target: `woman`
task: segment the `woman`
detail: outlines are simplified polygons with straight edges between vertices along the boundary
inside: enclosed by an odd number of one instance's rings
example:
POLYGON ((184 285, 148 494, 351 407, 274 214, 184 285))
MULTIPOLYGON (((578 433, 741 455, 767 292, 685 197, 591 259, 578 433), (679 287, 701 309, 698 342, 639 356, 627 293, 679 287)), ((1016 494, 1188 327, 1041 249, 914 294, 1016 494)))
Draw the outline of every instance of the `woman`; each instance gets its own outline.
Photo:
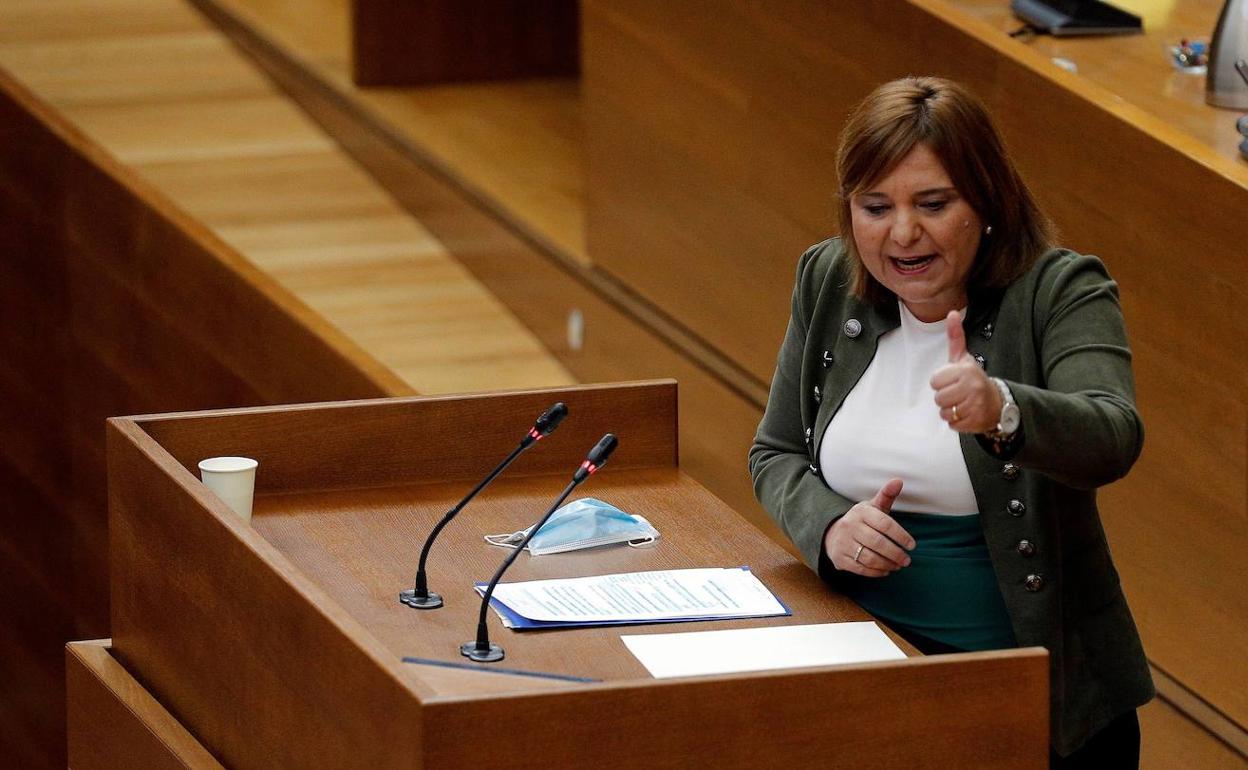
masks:
POLYGON ((1135 710, 1155 694, 1142 647, 1109 553, 1095 503, 1095 489, 1127 474, 1142 446, 1142 425, 1134 406, 1131 364, 1116 287, 1098 259, 1050 247, 1051 227, 1018 175, 982 103, 957 84, 934 78, 907 78, 882 85, 857 107, 843 132, 838 156, 840 237, 812 246, 799 261, 790 322, 749 462, 757 496, 820 576, 928 653, 1041 645, 1051 652, 1053 766, 1137 766, 1140 735, 1135 710))

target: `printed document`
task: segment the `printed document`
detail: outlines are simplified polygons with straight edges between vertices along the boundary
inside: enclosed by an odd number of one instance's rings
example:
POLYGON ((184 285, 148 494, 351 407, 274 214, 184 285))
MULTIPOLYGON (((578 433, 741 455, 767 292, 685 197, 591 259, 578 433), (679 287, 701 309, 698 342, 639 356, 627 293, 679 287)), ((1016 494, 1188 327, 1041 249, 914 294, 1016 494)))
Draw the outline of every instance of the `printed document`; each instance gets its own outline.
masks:
POLYGON ((581 578, 532 581, 497 585, 493 597, 521 618, 532 621, 577 623, 662 621, 787 615, 789 610, 746 568, 705 568, 617 574, 581 578))

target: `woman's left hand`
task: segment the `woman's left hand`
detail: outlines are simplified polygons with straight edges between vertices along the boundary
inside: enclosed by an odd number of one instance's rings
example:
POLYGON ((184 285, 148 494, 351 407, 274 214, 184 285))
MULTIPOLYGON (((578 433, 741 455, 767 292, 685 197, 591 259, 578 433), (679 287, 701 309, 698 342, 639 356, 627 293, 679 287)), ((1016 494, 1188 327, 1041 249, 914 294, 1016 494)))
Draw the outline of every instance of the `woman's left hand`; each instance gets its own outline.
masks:
POLYGON ((968 353, 961 317, 957 311, 951 311, 946 318, 950 362, 936 371, 929 382, 935 393, 935 401, 940 410, 940 416, 953 429, 962 433, 983 433, 996 429, 1003 405, 1002 396, 975 359, 968 353))

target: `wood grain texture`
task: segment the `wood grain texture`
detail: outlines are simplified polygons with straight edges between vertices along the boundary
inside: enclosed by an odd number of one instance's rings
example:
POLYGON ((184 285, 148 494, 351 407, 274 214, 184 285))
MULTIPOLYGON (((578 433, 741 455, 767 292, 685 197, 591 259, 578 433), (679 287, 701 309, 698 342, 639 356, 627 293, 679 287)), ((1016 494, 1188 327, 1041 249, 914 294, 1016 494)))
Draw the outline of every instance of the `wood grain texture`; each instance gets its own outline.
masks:
MULTIPOLYGON (((85 624, 81 616, 95 613, 65 606, 63 580, 52 579, 25 563, 22 554, 9 551, 7 546, 0 552, 6 588, 0 596, 0 613, 6 620, 0 624, 0 674, 4 683, 4 697, 0 698, 0 751, 11 766, 36 768, 64 766, 64 670, 62 661, 47 651, 59 649, 66 639, 85 624)), ((32 519, 23 521, 22 528, 40 532, 39 539, 52 539, 42 533, 55 530, 38 519, 50 510, 47 506, 28 505, 26 500, 7 490, 2 502, 6 511, 19 511, 32 519)), ((0 481, 8 482, 13 479, 0 466, 0 481)), ((86 578, 89 567, 84 566, 77 579, 86 578)), ((6 529, 18 528, 6 518, 6 529)))
POLYGON ((63 649, 66 640, 108 633, 103 419, 119 412, 245 404, 387 394, 407 389, 362 351, 125 169, 8 75, 0 71, 0 243, 6 255, 0 289, 0 343, 6 363, 0 376, 4 407, 2 446, 4 531, 3 565, 16 584, 32 586, 21 602, 6 601, 3 656, 16 714, 7 714, 1 751, 39 766, 64 764, 63 649))
POLYGON ((0 5, 0 62, 113 156, 134 167, 148 181, 350 338, 363 344, 382 365, 418 392, 451 392, 499 387, 545 386, 571 383, 570 375, 545 353, 513 316, 446 253, 437 240, 401 209, 328 138, 190 6, 171 0, 102 0, 118 18, 101 26, 116 33, 89 37, 80 26, 94 0, 66 0, 39 5, 43 14, 32 14, 25 3, 0 5), (29 23, 43 35, 9 30, 9 21, 29 23))
POLYGON ((617 434, 621 444, 610 460, 613 467, 675 466, 677 462, 676 385, 671 381, 497 393, 491 397, 448 396, 310 405, 305 408, 276 407, 238 412, 147 417, 141 426, 191 473, 204 457, 239 454, 257 459, 264 468, 256 474, 259 493, 351 488, 479 479, 515 448, 544 410, 559 400, 567 404, 569 415, 558 429, 515 462, 511 474, 572 473, 595 444, 607 431, 617 434))
MULTIPOLYGON (((732 37, 732 22, 720 23, 716 34, 725 45, 721 50, 743 51, 751 56, 760 51, 775 59, 761 65, 747 56, 707 56, 707 61, 718 67, 745 69, 762 67, 762 74, 757 76, 733 70, 733 76, 767 78, 768 92, 760 96, 752 94, 750 98, 764 107, 753 112, 752 119, 756 121, 741 140, 725 128, 723 116, 717 114, 713 126, 699 127, 709 121, 687 120, 695 138, 709 136, 714 139, 682 146, 680 157, 693 157, 720 161, 730 165, 729 184, 744 183, 758 189, 760 197, 772 200, 813 237, 822 237, 830 220, 830 201, 810 191, 824 190, 828 179, 831 154, 829 147, 841 116, 821 102, 810 100, 808 84, 811 69, 835 65, 841 71, 851 73, 858 83, 867 83, 853 98, 857 98, 882 75, 859 62, 839 60, 815 44, 806 42, 800 33, 810 30, 793 30, 791 24, 781 19, 774 19, 760 27, 767 35, 757 35, 742 48, 730 47, 727 43, 738 44, 732 37), (744 147, 751 166, 738 159, 737 165, 731 166, 736 151, 744 147), (809 162, 811 158, 827 157, 825 164, 809 162)), ((543 125, 540 109, 547 109, 553 115, 567 116, 567 107, 553 108, 534 98, 525 98, 518 90, 485 87, 473 89, 436 89, 406 93, 364 94, 360 98, 390 98, 398 105, 393 114, 399 117, 406 111, 406 124, 396 118, 396 125, 414 126, 411 136, 432 149, 444 166, 452 166, 452 173, 472 166, 464 159, 476 152, 484 159, 491 148, 507 146, 505 137, 509 130, 506 115, 524 115, 526 140, 530 143, 513 154, 519 157, 542 157, 539 168, 556 168, 562 161, 563 153, 543 151, 543 133, 532 129, 543 125), (493 130, 465 130, 480 125, 473 123, 473 114, 494 115, 485 121, 493 130), (541 108, 532 113, 522 111, 524 102, 541 108), (485 107, 475 107, 477 102, 485 102, 485 107), (503 109, 499 103, 512 105, 503 109), (439 144, 439 135, 446 140, 439 144)), ((326 79, 340 85, 346 68, 345 24, 333 22, 334 14, 345 14, 339 3, 317 0, 314 13, 293 12, 291 4, 282 0, 250 0, 246 2, 223 3, 270 33, 284 46, 328 75, 326 79)), ((498 180, 511 179, 515 190, 523 190, 525 175, 499 166, 507 160, 503 157, 481 162, 475 175, 464 174, 471 179, 471 186, 488 190, 532 219, 532 208, 525 209, 524 193, 508 195, 499 191, 507 187, 498 180)), ((709 422, 716 434, 706 431, 694 431, 695 439, 704 440, 708 446, 725 448, 753 428, 749 408, 742 410, 738 424, 725 421, 709 422), (725 436, 722 442, 716 435, 725 436)), ((1188 582, 1171 582, 1169 572, 1160 572, 1153 584, 1164 588, 1166 600, 1155 603, 1160 616, 1170 606, 1185 602, 1190 586, 1188 582)), ((541 313, 535 301, 526 316, 555 345, 561 344, 561 318, 541 313)), ((687 403, 691 402, 709 414, 715 414, 719 402, 722 392, 711 389, 695 398, 690 398, 688 389, 682 389, 682 414, 690 414, 687 403)), ((846 37, 869 39, 881 29, 892 29, 884 12, 855 27, 846 37)), ((1243 443, 1243 431, 1239 429, 1237 420, 1233 419, 1224 427, 1207 423, 1231 449, 1233 455, 1243 443)), ((1232 465, 1228 472, 1208 481, 1216 485, 1219 493, 1236 500, 1236 479, 1240 476, 1232 465)), ((1210 467, 1209 463, 1199 459, 1190 466, 1180 458, 1168 457, 1161 467, 1173 476, 1185 475, 1191 467, 1210 467)), ((776 296, 787 295, 790 269, 785 266, 790 257, 787 253, 781 259, 783 264, 774 271, 776 296)), ((488 254, 489 249, 483 246, 479 251, 493 258, 493 264, 513 267, 508 274, 524 276, 530 272, 510 261, 505 253, 488 254)), ((1178 337, 1155 349, 1155 360, 1161 361, 1170 350, 1182 356, 1184 344, 1191 340, 1178 337)), ((960 28, 965 26, 967 19, 956 14, 947 19, 941 12, 948 10, 943 3, 928 3, 925 7, 948 23, 960 28)), ((1049 76, 1079 94, 1084 94, 1088 86, 1079 80, 1057 73, 1049 76)), ((608 327, 611 339, 610 347, 615 353, 633 348, 624 337, 617 337, 616 327, 608 327)), ((1194 410, 1188 405, 1171 402, 1166 406, 1170 411, 1181 410, 1184 415, 1204 419, 1200 410, 1194 410)), ((922 36, 906 32, 908 44, 913 43, 916 50, 934 51, 922 36)), ((1194 530, 1201 539, 1198 547, 1206 547, 1219 536, 1202 527, 1194 530)), ((1196 445, 1192 435, 1176 431, 1165 437, 1167 441, 1178 440, 1186 446, 1196 445)), ((1191 357, 1198 361, 1210 354, 1219 356, 1225 353, 1224 346, 1211 346, 1191 357)), ((721 83, 716 83, 720 98, 731 105, 737 96, 721 83)), ((757 344, 764 367, 771 364, 766 358, 774 348, 772 342, 757 344)), ((706 185, 693 185, 699 190, 714 190, 727 186, 717 177, 709 179, 706 185)), ((757 206, 749 204, 746 215, 725 217, 729 223, 757 216, 757 206)), ((752 505, 748 489, 738 478, 733 481, 747 505, 752 505)), ((706 71, 698 71, 692 79, 698 83, 715 80, 708 67, 706 71)), ((728 478, 723 462, 708 462, 712 472, 728 478)), ((539 187, 552 190, 570 175, 560 173, 555 180, 539 187)), ((600 365, 626 367, 630 365, 621 355, 613 361, 603 361, 600 365)), ((644 200, 654 187, 650 185, 637 188, 636 200, 644 200)), ((1157 537, 1156 558, 1164 558, 1165 540, 1157 537)), ((667 46, 663 52, 669 59, 681 53, 678 47, 667 46)), ((1141 127, 1144 132, 1156 135, 1166 131, 1154 125, 1141 127)), ((1002 40, 988 44, 996 50, 1017 44, 1002 40)), ((550 120, 550 125, 563 127, 569 124, 565 116, 550 120)), ((661 85, 673 77, 660 71, 654 82, 661 85)), ((677 173, 705 173, 695 165, 693 169, 682 168, 677 173)), ((1150 420, 1150 453, 1154 444, 1154 422, 1150 420)), ((794 238, 794 250, 805 246, 805 239, 794 238)), ((660 365, 658 373, 675 373, 676 369, 660 365)), ((1156 509, 1155 501, 1146 493, 1148 507, 1156 509)), ((602 328, 602 321, 590 322, 590 329, 602 328)), ((1141 527, 1141 538, 1151 538, 1149 530, 1141 527)), ((647 65, 645 60, 628 60, 628 64, 647 65)), ((471 228, 466 228, 465 242, 471 242, 471 228)), ((710 23, 718 14, 701 14, 710 23)), ((566 131, 562 127, 554 132, 551 136, 562 136, 566 131)), ((572 210, 578 204, 574 200, 562 210, 572 210)), ((1094 203, 1090 209, 1095 215, 1101 209, 1094 203)), ((1180 392, 1184 386, 1177 380, 1173 386, 1180 392)), ((1211 613, 1216 616, 1224 611, 1216 606, 1211 613)), ((846 98, 840 103, 845 110, 851 100, 846 98)), ((793 225, 777 225, 777 233, 793 225)), ((1141 614, 1140 601, 1135 600, 1137 614, 1141 614)), ((1125 119, 1130 122, 1134 119, 1128 109, 1125 119)), ((607 318, 616 311, 607 305, 607 318)), ((372 101, 371 108, 376 111, 380 102, 372 101)), ((780 253, 780 249, 768 247, 767 252, 780 253)), ((840 98, 832 88, 825 93, 840 98)), ((682 106, 674 102, 670 107, 676 111, 682 106)), ((1121 535, 1114 533, 1115 543, 1121 541, 1121 535)), ((1214 164, 1226 168, 1224 159, 1214 164)), ((1202 410, 1212 416, 1217 409, 1202 410)), ((1182 640, 1176 636, 1172 639, 1177 646, 1182 640)), ((687 451, 691 444, 687 437, 684 443, 687 451)), ((1226 291, 1215 287, 1221 297, 1226 291)), ((529 286, 542 281, 529 280, 529 286)), ((1032 63, 1043 63, 1037 56, 1032 63)), ((1231 415, 1238 408, 1232 403, 1231 415)), ((504 267, 497 271, 500 275, 508 268, 504 267)), ((683 383, 690 378, 679 375, 683 383)), ((837 22, 833 20, 828 27, 835 27, 837 22)), ((1111 265, 1117 274, 1119 267, 1111 265)))
MULTIPOLYGON (((252 527, 244 525, 146 431, 169 428, 168 435, 239 432, 224 419, 265 421, 281 409, 111 420, 109 440, 114 645, 118 659, 143 675, 144 684, 227 765, 480 767, 516 746, 540 724, 563 724, 557 737, 534 743, 513 761, 523 767, 584 764, 677 766, 704 755, 727 767, 781 766, 827 752, 836 767, 834 745, 866 746, 889 734, 883 766, 911 765, 921 757, 986 766, 1043 767, 1047 760, 1047 655, 1033 649, 855 666, 656 682, 624 649, 617 629, 590 629, 559 634, 496 631, 512 666, 597 677, 603 683, 551 687, 549 682, 402 665, 402 654, 459 661, 458 643, 472 633, 476 609, 470 582, 499 563, 500 552, 480 541, 481 532, 521 527, 555 495, 567 473, 510 476, 497 482, 442 537, 430 574, 449 602, 438 612, 416 612, 397 603, 395 594, 409 583, 416 540, 464 488, 437 480, 332 491, 281 489, 258 495, 252 527), (828 730, 819 720, 797 719, 815 698, 837 711, 878 714, 828 730), (667 727, 625 752, 621 748, 660 713, 667 727), (967 715, 934 739, 930 728, 937 714, 967 715), (631 728, 603 734, 590 712, 631 728), (865 683, 879 683, 891 696, 881 701, 865 683), (998 693, 1008 686, 1012 697, 1004 707, 998 693), (313 736, 300 726, 324 724, 313 736)), ((610 549, 561 557, 521 557, 512 579, 644 569, 749 564, 795 611, 783 624, 865 618, 861 609, 831 594, 812 573, 754 529, 735 525, 735 513, 674 467, 669 458, 648 467, 609 466, 585 488, 652 517, 666 536, 653 549, 610 549)), ((396 417, 388 407, 414 401, 290 408, 291 419, 358 432, 357 443, 383 445, 388 431, 417 432, 425 422, 416 412, 396 417), (389 419, 349 419, 349 410, 372 411, 389 419)), ((432 407, 497 400, 496 417, 530 396, 518 394, 422 400, 432 407)), ((658 632, 760 625, 757 620, 658 628, 658 632)), ((619 408, 638 427, 652 420, 629 406, 630 385, 619 408)), ((657 397, 670 397, 670 385, 646 386, 657 397)), ((307 443, 285 449, 307 457, 307 443)))
POLYGON ((888 666, 876 665, 719 678, 694 678, 655 683, 643 688, 607 687, 475 701, 439 703, 429 708, 430 722, 440 728, 429 736, 428 764, 440 767, 479 767, 535 733, 560 724, 560 740, 534 742, 514 759, 514 766, 529 768, 586 765, 605 768, 684 768, 704 764, 728 768, 779 768, 813 765, 831 768, 885 768, 940 767, 1047 768, 1047 716, 1013 699, 1015 693, 1029 701, 1047 691, 1046 657, 1036 648, 974 656, 934 656, 888 666), (467 745, 457 738, 483 723, 498 725, 497 731, 467 745), (602 715, 612 729, 586 714, 602 715), (820 714, 835 715, 834 729, 820 714), (998 695, 1006 690, 1012 694, 1005 702, 998 695))
POLYGON ((131 671, 137 672, 148 689, 227 766, 380 767, 419 767, 418 748, 423 730, 398 662, 383 662, 353 621, 323 599, 322 595, 132 422, 113 420, 109 428, 111 624, 116 658, 131 671), (342 729, 307 729, 308 725, 323 725, 331 717, 342 729))
MULTIPOLYGON (((1060 227, 1063 245, 1101 256, 1119 283, 1135 358, 1138 398, 1148 433, 1144 453, 1129 479, 1103 490, 1101 507, 1120 570, 1150 657, 1241 725, 1248 724, 1248 693, 1240 660, 1248 653, 1248 600, 1236 586, 1239 555, 1248 543, 1248 321, 1233 309, 1244 306, 1242 212, 1248 209, 1248 170, 1217 142, 1205 140, 1230 126, 1226 112, 1159 96, 1146 108, 1121 94, 1163 91, 1169 81, 1146 66, 1142 55, 1120 55, 1124 41, 1070 41, 1089 64, 1086 78, 1059 70, 1033 44, 1018 43, 965 9, 987 4, 931 1, 842 4, 801 1, 759 4, 588 1, 583 8, 589 250, 595 262, 668 311, 761 379, 768 377, 787 315, 794 260, 805 246, 830 235, 835 141, 847 111, 876 84, 912 72, 960 79, 980 95, 997 118, 1025 177, 1060 227), (1200 557, 1175 559, 1176 543, 1200 557), (1193 627, 1204 641, 1197 652, 1190 647, 1193 627)), ((1198 19, 1212 3, 1176 3, 1175 18, 1198 19)))
POLYGON ((65 649, 69 766, 79 770, 110 770, 121 767, 140 767, 155 770, 182 768, 212 769, 222 767, 185 728, 174 719, 110 654, 110 641, 106 640, 71 642, 65 649))
POLYGON ((1215 740, 1196 723, 1187 718, 1164 701, 1158 699, 1139 710, 1142 744, 1140 766, 1142 770, 1168 770, 1179 767, 1231 769, 1248 768, 1248 760, 1222 742, 1215 740))
POLYGON ((332 69, 324 71, 357 105, 396 130, 458 186, 469 191, 489 209, 534 240, 557 249, 582 264, 591 264, 585 241, 584 147, 579 82, 571 79, 542 79, 503 84, 483 83, 424 89, 350 89, 332 69))
MULTIPOLYGON (((761 412, 765 388, 740 389, 741 378, 723 372, 712 360, 690 356, 688 341, 648 307, 649 316, 639 317, 637 305, 620 305, 627 292, 616 284, 603 284, 601 275, 574 254, 563 260, 551 257, 551 250, 568 254, 556 230, 545 229, 540 211, 522 206, 506 194, 499 197, 547 238, 529 239, 476 206, 472 198, 445 181, 440 163, 489 171, 485 181, 469 172, 474 184, 495 195, 494 183, 545 193, 564 184, 571 196, 580 170, 570 171, 566 151, 580 145, 571 142, 569 114, 579 115, 567 101, 545 102, 528 84, 367 92, 351 88, 334 74, 341 63, 331 30, 344 20, 339 0, 316 0, 315 7, 326 25, 316 26, 293 13, 288 0, 199 2, 327 132, 336 137, 449 252, 498 297, 575 378, 586 383, 669 377, 680 381, 682 467, 780 543, 784 537, 755 500, 744 459, 761 412), (368 114, 377 104, 357 102, 374 96, 413 100, 411 116, 424 115, 419 123, 391 114, 383 123, 368 114), (585 331, 582 348, 574 349, 568 339, 568 317, 575 312, 583 318, 585 331), (500 119, 505 114, 519 111, 524 125, 500 119), (534 158, 519 169, 508 166, 509 159, 534 158), (524 146, 502 142, 521 133, 524 146), (441 110, 430 107, 436 103, 454 106, 441 110)), ((541 211, 574 211, 580 204, 574 195, 567 201, 555 200, 541 211)))
POLYGON ((363 86, 417 85, 447 82, 575 75, 578 71, 579 49, 578 4, 573 0, 352 0, 353 75, 356 83, 363 86))
POLYGON ((5 68, 0 160, 0 322, 0 376, 4 535, 0 540, 0 568, 27 593, 3 601, 0 675, 9 684, 0 713, 0 754, 30 768, 65 764, 63 642, 108 634, 103 419, 118 414, 414 392, 413 384, 431 391, 567 383, 571 377, 413 220, 400 210, 190 6, 171 0, 13 0, 0 5, 0 67, 5 68))
MULTIPOLYGON (((567 483, 570 473, 499 479, 446 529, 429 561, 430 588, 443 595, 446 606, 434 612, 411 611, 397 603, 397 592, 411 588, 420 546, 432 526, 465 494, 470 481, 326 493, 294 493, 257 499, 252 520, 257 531, 398 658, 408 654, 455 661, 461 643, 474 637, 480 602, 472 584, 490 579, 507 552, 483 542, 482 534, 520 531, 540 518, 567 483)), ((664 535, 655 548, 603 548, 549 558, 522 555, 504 577, 507 582, 679 568, 746 565, 793 610, 793 617, 675 624, 650 628, 623 629, 625 633, 667 633, 869 619, 864 611, 828 590, 796 560, 753 528, 740 526, 733 511, 674 468, 632 469, 609 466, 581 487, 575 496, 603 498, 627 511, 644 515, 664 535)), ((561 634, 507 632, 490 613, 491 639, 505 647, 508 667, 617 681, 649 680, 646 670, 622 645, 619 627, 583 629, 561 634)), ((458 689, 442 689, 440 695, 460 695, 458 689)))
MULTIPOLYGON (((1149 0, 1118 0, 1114 5, 1141 16, 1145 24, 1142 34, 1097 38, 1037 36, 1020 38, 1019 44, 1046 58, 1059 57, 1077 66, 1079 79, 1104 89, 1168 127, 1186 135, 1193 148, 1201 146, 1232 163, 1222 164, 1224 172, 1248 181, 1248 166, 1234 162, 1240 137, 1234 124, 1241 111, 1212 108, 1205 103, 1205 76, 1175 69, 1170 63, 1168 49, 1184 38, 1209 40, 1224 2, 1220 0, 1182 0, 1178 2, 1153 2, 1149 0)), ((1022 23, 1009 12, 1009 5, 989 0, 948 0, 948 5, 985 23, 987 27, 1002 33, 1018 30, 1022 23)))
MULTIPOLYGON (((360 88, 351 79, 350 0, 193 0, 200 9, 263 61, 277 54, 294 64, 304 77, 312 76, 330 87, 338 102, 365 111, 407 140, 407 149, 459 187, 469 191, 482 208, 506 219, 532 239, 548 244, 582 263, 588 263, 584 234, 584 159, 579 84, 571 78, 541 78, 502 83, 468 83, 419 88, 360 88)), ((269 68, 280 84, 291 90, 286 78, 269 68)), ((346 147, 354 149, 353 139, 336 133, 346 147)))

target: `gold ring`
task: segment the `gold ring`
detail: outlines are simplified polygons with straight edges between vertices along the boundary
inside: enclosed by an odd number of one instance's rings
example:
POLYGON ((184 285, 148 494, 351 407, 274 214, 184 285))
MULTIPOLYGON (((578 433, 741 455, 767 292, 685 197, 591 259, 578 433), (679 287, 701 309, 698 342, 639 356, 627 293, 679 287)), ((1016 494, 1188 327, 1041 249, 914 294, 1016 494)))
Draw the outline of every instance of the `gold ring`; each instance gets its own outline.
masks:
POLYGON ((955 422, 959 421, 958 410, 957 406, 955 404, 952 408, 952 421, 955 422))
POLYGON ((859 544, 857 551, 854 558, 854 562, 860 563, 859 558, 865 546, 863 544, 859 544))

